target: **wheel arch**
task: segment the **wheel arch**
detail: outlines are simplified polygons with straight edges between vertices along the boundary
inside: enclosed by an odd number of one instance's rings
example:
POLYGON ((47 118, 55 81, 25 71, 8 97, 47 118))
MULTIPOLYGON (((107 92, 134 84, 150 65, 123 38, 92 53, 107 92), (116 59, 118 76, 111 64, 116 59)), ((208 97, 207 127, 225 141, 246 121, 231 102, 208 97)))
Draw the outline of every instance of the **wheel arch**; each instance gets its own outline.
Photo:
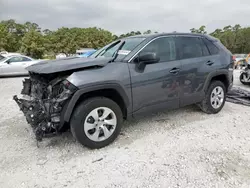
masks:
POLYGON ((227 90, 227 92, 230 85, 230 82, 228 72, 228 70, 218 70, 220 71, 216 71, 209 74, 205 82, 204 87, 204 91, 206 92, 211 82, 215 80, 218 80, 224 83, 227 90))
POLYGON ((129 105, 129 99, 125 91, 125 90, 120 84, 116 83, 104 83, 106 84, 91 85, 93 86, 84 87, 78 90, 73 96, 65 105, 63 111, 62 109, 61 122, 61 128, 63 127, 65 123, 69 123, 73 112, 76 106, 82 101, 88 98, 93 97, 101 96, 106 97, 113 100, 114 101, 120 106, 123 113, 124 118, 128 117, 127 116, 127 109, 129 105))

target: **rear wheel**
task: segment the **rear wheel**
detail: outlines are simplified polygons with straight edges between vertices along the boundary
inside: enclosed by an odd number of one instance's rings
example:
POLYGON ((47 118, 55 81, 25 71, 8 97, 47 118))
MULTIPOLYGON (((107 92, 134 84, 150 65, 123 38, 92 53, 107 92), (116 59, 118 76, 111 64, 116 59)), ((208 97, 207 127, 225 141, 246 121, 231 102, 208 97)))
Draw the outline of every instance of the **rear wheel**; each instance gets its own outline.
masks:
POLYGON ((215 114, 221 111, 225 103, 226 95, 226 89, 224 84, 220 81, 213 81, 210 85, 205 95, 205 97, 203 101, 199 104, 199 107, 206 113, 211 114, 215 114))
POLYGON ((111 143, 116 139, 119 134, 121 129, 121 125, 123 118, 122 112, 119 106, 113 101, 107 98, 101 97, 95 97, 82 102, 75 110, 72 117, 70 124, 71 124, 71 131, 73 135, 80 143, 89 148, 94 149, 105 147, 111 143))

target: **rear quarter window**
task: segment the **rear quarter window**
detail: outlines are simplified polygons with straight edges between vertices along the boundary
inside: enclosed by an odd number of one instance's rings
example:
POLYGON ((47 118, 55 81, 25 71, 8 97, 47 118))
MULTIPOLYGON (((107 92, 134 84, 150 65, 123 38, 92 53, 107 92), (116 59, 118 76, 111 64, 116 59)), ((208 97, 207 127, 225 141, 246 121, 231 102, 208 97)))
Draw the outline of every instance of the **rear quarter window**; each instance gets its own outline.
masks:
POLYGON ((24 57, 22 57, 22 61, 33 61, 31 59, 24 57))
POLYGON ((215 55, 219 53, 219 50, 212 42, 205 38, 204 40, 203 38, 203 40, 207 47, 211 55, 215 55))

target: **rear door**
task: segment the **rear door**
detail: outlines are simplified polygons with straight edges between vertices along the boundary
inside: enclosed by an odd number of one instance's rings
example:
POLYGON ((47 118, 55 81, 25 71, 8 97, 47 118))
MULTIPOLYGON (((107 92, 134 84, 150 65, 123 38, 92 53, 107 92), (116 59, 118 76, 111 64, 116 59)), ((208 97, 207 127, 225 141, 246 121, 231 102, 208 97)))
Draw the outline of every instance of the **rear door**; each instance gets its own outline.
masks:
POLYGON ((206 79, 208 75, 214 68, 214 64, 207 47, 201 38, 196 36, 177 36, 176 38, 177 50, 181 65, 181 70, 180 74, 181 78, 180 106, 183 106, 199 102, 204 98, 204 93, 203 89, 206 79))

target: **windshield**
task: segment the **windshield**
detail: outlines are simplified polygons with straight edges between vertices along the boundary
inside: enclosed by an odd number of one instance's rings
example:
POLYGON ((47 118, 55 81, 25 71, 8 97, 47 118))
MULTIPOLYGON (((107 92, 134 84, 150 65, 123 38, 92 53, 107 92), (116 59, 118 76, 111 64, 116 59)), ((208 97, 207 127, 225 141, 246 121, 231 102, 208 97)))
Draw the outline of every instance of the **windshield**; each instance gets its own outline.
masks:
POLYGON ((1 55, 0 56, 0 61, 3 61, 1 60, 5 58, 5 57, 1 55))
POLYGON ((142 37, 135 37, 131 38, 128 38, 116 41, 98 50, 93 54, 89 57, 101 58, 99 57, 115 57, 115 55, 117 55, 116 59, 122 59, 125 57, 141 43, 141 42, 146 39, 142 37))
POLYGON ((2 62, 8 59, 8 57, 5 57, 1 58, 0 56, 0 62, 2 62))

